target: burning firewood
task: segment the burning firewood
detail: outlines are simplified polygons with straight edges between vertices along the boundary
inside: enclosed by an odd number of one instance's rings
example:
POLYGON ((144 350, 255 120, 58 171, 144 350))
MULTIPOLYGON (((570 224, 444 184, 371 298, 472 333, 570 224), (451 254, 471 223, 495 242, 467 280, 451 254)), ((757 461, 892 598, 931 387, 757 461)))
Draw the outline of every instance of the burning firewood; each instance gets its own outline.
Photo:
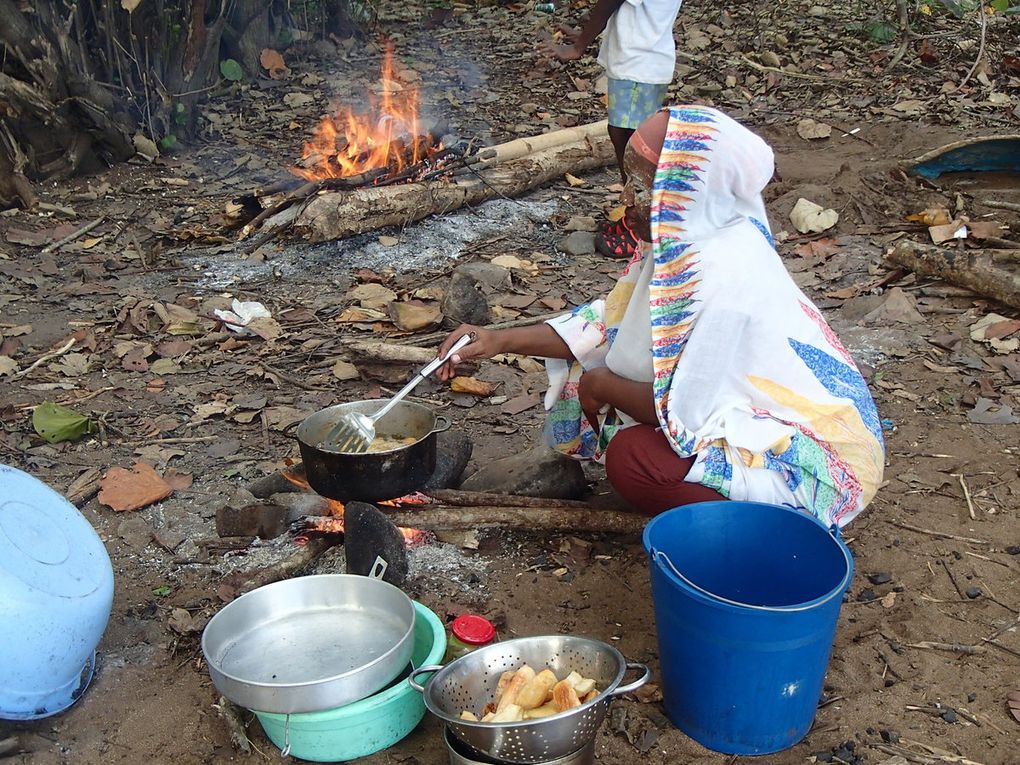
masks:
POLYGON ((431 215, 444 213, 498 196, 515 197, 569 172, 574 173, 606 166, 614 161, 613 149, 601 122, 528 139, 519 139, 491 149, 487 159, 463 158, 448 165, 453 170, 464 169, 464 175, 434 181, 428 172, 421 181, 394 185, 353 185, 350 178, 331 179, 308 184, 286 193, 283 201, 260 213, 242 229, 242 239, 259 230, 261 241, 284 232, 313 241, 333 240, 391 225, 405 225, 431 215), (343 184, 334 191, 330 183, 343 184), (520 154, 526 148, 530 153, 520 154))

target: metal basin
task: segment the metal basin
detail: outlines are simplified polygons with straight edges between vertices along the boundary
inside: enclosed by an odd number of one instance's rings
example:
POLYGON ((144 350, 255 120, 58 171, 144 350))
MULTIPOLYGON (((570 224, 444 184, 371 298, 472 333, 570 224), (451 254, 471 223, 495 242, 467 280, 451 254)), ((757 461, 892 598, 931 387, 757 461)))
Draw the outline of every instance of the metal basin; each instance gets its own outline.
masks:
POLYGON ((384 688, 407 667, 413 649, 415 614, 413 602, 399 589, 377 578, 352 575, 318 575, 297 578, 264 586, 231 602, 212 618, 203 633, 202 646, 214 685, 226 698, 248 709, 282 714, 312 712, 335 708, 369 696, 384 688))

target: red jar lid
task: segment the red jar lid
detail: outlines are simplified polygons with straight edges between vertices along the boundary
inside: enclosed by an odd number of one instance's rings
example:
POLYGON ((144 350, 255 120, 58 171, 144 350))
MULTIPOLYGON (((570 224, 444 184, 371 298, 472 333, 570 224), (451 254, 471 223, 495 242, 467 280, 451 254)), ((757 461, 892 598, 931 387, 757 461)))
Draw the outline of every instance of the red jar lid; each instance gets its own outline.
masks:
POLYGON ((494 625, 483 617, 472 614, 465 614, 455 618, 451 626, 452 633, 457 639, 466 644, 475 645, 481 645, 491 642, 496 637, 496 631, 494 625))

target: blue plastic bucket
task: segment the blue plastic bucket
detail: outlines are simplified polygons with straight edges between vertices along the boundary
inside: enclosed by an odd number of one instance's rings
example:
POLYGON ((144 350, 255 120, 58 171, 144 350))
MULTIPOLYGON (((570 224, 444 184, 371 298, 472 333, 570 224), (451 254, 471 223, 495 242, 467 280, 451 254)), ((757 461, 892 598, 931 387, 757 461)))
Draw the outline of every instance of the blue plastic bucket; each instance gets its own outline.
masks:
POLYGON ((670 510, 654 518, 644 530, 643 541, 649 555, 664 703, 669 718, 682 732, 711 750, 738 755, 768 754, 790 747, 802 739, 812 725, 823 684, 842 599, 853 575, 853 558, 835 528, 829 530, 812 516, 784 506, 735 501, 698 503, 670 510))

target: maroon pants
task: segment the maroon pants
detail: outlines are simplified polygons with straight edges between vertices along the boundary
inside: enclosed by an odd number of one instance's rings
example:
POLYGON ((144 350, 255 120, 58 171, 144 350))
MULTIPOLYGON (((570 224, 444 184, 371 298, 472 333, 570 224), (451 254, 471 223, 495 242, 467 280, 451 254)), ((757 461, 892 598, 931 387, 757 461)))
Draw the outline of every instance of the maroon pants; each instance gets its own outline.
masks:
POLYGON ((605 464, 609 481, 620 495, 643 514, 654 515, 675 507, 696 502, 725 500, 726 498, 714 490, 697 483, 688 482, 684 480, 694 462, 694 458, 682 458, 674 452, 661 432, 651 425, 640 424, 622 430, 614 435, 607 450, 605 464))

